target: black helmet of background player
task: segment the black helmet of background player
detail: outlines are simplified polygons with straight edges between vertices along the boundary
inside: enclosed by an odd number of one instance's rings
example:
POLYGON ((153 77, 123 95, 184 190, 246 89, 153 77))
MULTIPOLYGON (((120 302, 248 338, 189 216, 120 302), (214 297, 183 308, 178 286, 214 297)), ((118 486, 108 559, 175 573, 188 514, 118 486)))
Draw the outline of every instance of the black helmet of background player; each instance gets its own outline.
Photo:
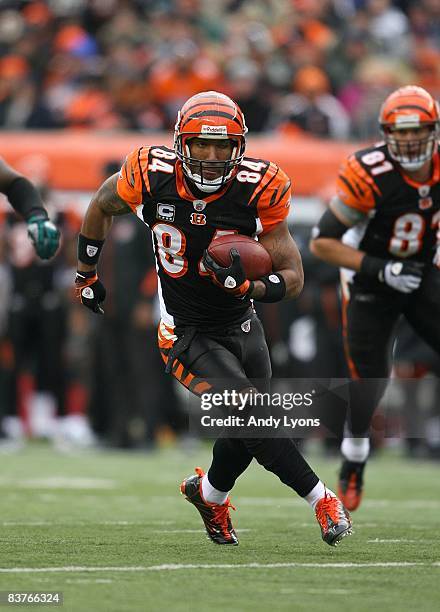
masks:
POLYGON ((212 193, 223 187, 225 183, 232 179, 236 172, 238 166, 243 160, 246 142, 245 137, 247 129, 242 111, 234 101, 224 94, 212 91, 197 94, 188 99, 178 113, 174 136, 174 146, 177 157, 182 163, 184 175, 199 189, 208 193, 212 193), (232 151, 228 159, 220 161, 200 160, 192 157, 189 144, 191 140, 196 137, 206 139, 229 139, 232 144, 232 151), (211 180, 204 177, 204 170, 219 172, 219 176, 211 180))
POLYGON ((438 102, 424 89, 417 86, 406 86, 400 88, 389 95, 382 106, 379 117, 379 122, 390 156, 406 170, 413 171, 420 169, 427 160, 431 159, 434 153, 439 136, 440 122, 440 112, 438 102), (396 132, 404 130, 411 131, 411 138, 406 139, 396 138, 396 132))

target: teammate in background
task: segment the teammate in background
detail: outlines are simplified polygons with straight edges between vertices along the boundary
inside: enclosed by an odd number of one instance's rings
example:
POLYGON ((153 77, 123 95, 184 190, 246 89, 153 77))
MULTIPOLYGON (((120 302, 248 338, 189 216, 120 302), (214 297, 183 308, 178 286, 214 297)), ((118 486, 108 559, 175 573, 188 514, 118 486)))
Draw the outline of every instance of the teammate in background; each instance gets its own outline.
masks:
MULTIPOLYGON (((83 305, 100 314, 106 291, 97 276, 96 264, 113 216, 133 212, 152 230, 158 271, 161 318, 159 329, 159 346, 168 370, 190 391, 198 395, 211 388, 206 379, 234 380, 236 391, 244 392, 254 388, 250 379, 269 379, 271 375, 269 355, 261 324, 253 309, 251 298, 268 303, 295 297, 302 291, 303 277, 301 257, 289 232, 286 219, 291 199, 290 181, 281 169, 269 161, 244 158, 246 126, 240 108, 228 96, 212 91, 198 94, 189 99, 179 112, 175 129, 174 150, 164 146, 140 147, 128 156, 120 172, 107 179, 92 200, 85 217, 78 243, 78 270, 76 281, 83 305), (246 278, 237 252, 231 251, 231 267, 221 268, 205 251, 215 237, 228 233, 257 235, 272 257, 274 273, 252 283, 246 278)), ((333 546, 351 532, 351 521, 340 501, 319 479, 306 462, 291 439, 219 439, 214 444, 212 464, 207 475, 200 469, 181 483, 181 491, 200 513, 210 539, 217 544, 239 544, 229 516, 229 491, 254 458, 307 501, 314 509, 325 542, 333 546)))
POLYGON ((369 453, 368 429, 375 408, 385 389, 390 372, 390 351, 397 321, 402 314, 418 334, 436 351, 440 353, 440 328, 438 317, 440 302, 440 262, 438 240, 440 209, 439 105, 430 94, 420 87, 406 86, 395 91, 386 99, 380 111, 379 121, 384 141, 350 155, 342 166, 337 183, 337 192, 313 232, 310 249, 318 258, 342 268, 343 327, 346 355, 352 379, 350 398, 350 418, 341 447, 343 461, 339 476, 339 494, 345 506, 350 510, 356 509, 361 501, 364 469, 369 453))
POLYGON ((31 182, 0 159, 0 191, 5 194, 14 210, 27 222, 28 234, 38 256, 43 259, 49 259, 55 255, 59 245, 59 231, 50 220, 37 190, 31 182))

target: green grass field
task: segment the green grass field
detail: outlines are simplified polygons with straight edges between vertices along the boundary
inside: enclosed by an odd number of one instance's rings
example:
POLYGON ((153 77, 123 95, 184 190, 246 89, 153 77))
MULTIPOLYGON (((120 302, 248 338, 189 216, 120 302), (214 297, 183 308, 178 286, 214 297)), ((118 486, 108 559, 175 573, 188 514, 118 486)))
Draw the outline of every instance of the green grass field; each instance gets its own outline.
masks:
MULTIPOLYGON (((0 455, 1 536, 0 547, 0 590, 43 591, 63 591, 65 610, 118 612, 159 610, 236 611, 253 610, 336 611, 439 610, 440 593, 440 484, 438 463, 406 461, 399 456, 376 456, 367 467, 367 491, 364 505, 354 514, 355 536, 345 539, 337 549, 322 543, 319 528, 308 505, 255 463, 237 483, 232 500, 237 508, 232 517, 241 541, 238 547, 226 548, 213 545, 205 538, 197 512, 178 492, 179 481, 198 465, 209 466, 210 448, 203 446, 191 456, 173 448, 146 455, 104 452, 62 455, 43 445, 32 445, 17 454, 0 455)), ((313 455, 308 459, 328 485, 334 488, 338 462, 313 455)))

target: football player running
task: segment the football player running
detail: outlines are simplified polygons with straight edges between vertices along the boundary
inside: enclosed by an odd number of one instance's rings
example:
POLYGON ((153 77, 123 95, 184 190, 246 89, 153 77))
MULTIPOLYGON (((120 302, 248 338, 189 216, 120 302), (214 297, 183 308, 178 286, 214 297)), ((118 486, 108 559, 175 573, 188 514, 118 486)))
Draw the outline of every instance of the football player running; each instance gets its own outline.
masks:
MULTIPOLYGON (((91 201, 79 235, 77 284, 82 303, 96 313, 102 313, 105 290, 97 275, 98 258, 114 215, 132 212, 151 228, 157 265, 161 320, 158 333, 159 346, 167 371, 197 396, 212 388, 209 379, 233 381, 237 392, 245 392, 254 388, 252 380, 268 380, 271 375, 271 364, 262 326, 254 311, 251 299, 270 302, 294 298, 301 292, 303 284, 301 257, 288 229, 287 220, 291 196, 290 180, 277 165, 268 161, 244 157, 246 128, 243 114, 235 102, 225 95, 213 91, 200 93, 190 98, 179 112, 175 128, 174 149, 163 146, 140 147, 128 155, 120 173, 108 178, 91 201), (216 237, 230 233, 258 236, 273 260, 273 273, 253 282, 247 279, 237 252, 231 251, 231 266, 222 268, 207 254, 207 247, 216 237)), ((319 479, 301 455, 292 439, 238 439, 218 438, 214 445, 212 462, 207 474, 200 468, 181 483, 181 492, 199 511, 210 539, 219 545, 235 545, 239 542, 231 523, 229 491, 254 458, 307 501, 314 509, 324 542, 334 545, 351 532, 351 521, 341 502, 319 479)))
POLYGON ((26 178, 9 166, 4 160, 0 159, 0 191, 7 197, 9 202, 16 212, 27 222, 28 234, 38 256, 42 259, 49 259, 54 256, 58 248, 60 235, 59 231, 49 218, 38 192, 34 185, 26 178))
POLYGON ((369 453, 368 430, 373 413, 385 389, 390 372, 390 354, 398 317, 404 316, 417 333, 433 348, 440 353, 440 327, 437 314, 440 306, 440 264, 438 243, 440 214, 439 105, 426 90, 415 86, 405 86, 395 91, 385 100, 380 111, 379 122, 384 141, 350 155, 341 168, 334 197, 313 232, 310 248, 317 257, 341 268, 343 311, 343 329, 347 361, 353 381, 350 388, 350 414, 341 448, 343 460, 339 476, 339 495, 348 510, 355 510, 361 501, 363 486, 363 473, 369 453))

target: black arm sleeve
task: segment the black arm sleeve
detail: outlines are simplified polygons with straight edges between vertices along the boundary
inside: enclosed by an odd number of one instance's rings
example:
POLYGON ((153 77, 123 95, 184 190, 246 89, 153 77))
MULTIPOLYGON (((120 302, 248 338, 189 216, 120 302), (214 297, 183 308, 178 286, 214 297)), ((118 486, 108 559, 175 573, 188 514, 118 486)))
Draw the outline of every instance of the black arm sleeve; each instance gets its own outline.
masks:
POLYGON ((319 221, 312 230, 312 239, 321 238, 333 238, 338 239, 342 237, 345 232, 350 228, 339 220, 329 208, 324 213, 319 221))
POLYGON ((4 192, 14 210, 22 216, 26 220, 37 214, 49 218, 43 204, 40 196, 34 185, 25 177, 18 177, 10 184, 4 192))

